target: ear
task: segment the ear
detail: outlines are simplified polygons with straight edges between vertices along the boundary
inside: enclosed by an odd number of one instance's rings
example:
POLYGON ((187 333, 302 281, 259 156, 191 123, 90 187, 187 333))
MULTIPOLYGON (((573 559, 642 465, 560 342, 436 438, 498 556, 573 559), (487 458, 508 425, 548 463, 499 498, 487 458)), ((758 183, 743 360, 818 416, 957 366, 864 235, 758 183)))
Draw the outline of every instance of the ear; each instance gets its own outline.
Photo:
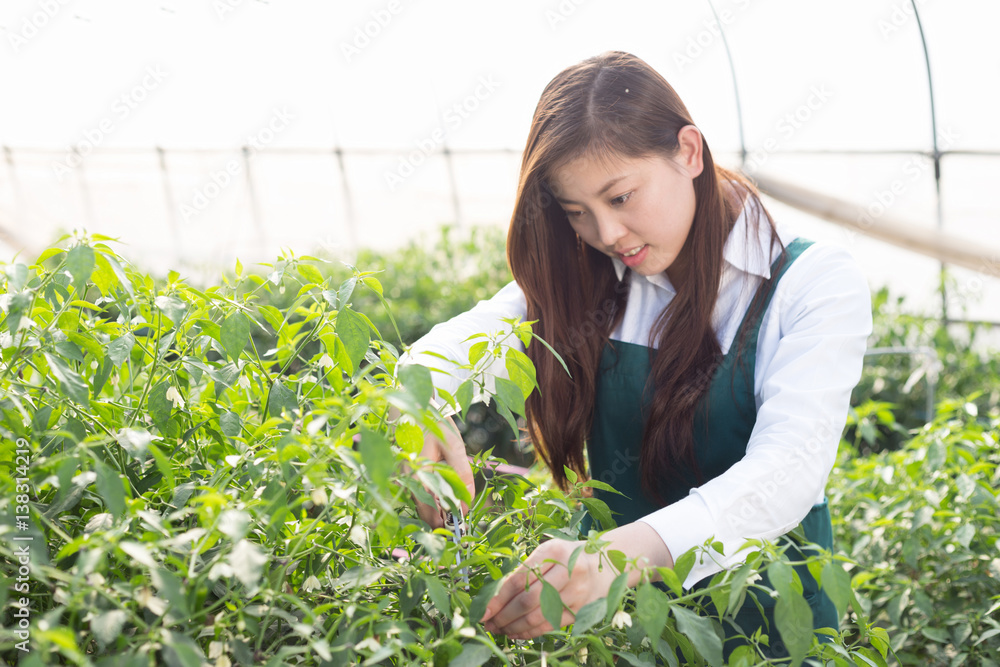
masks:
POLYGON ((693 125, 686 125, 677 132, 679 148, 674 160, 687 172, 688 177, 693 179, 702 173, 704 167, 703 156, 703 140, 699 129, 693 125))

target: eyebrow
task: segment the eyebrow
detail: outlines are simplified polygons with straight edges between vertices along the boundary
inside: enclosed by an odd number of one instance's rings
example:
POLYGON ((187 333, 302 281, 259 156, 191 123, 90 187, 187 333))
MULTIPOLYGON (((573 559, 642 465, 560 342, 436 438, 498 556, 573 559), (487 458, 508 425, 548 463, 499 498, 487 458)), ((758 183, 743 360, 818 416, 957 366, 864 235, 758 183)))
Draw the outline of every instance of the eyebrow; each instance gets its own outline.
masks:
MULTIPOLYGON (((625 174, 614 178, 609 181, 598 191, 597 196, 601 196, 617 183, 631 176, 631 174, 625 174)), ((556 201, 563 204, 572 204, 583 205, 578 202, 572 200, 564 199, 558 196, 555 196, 556 201)))

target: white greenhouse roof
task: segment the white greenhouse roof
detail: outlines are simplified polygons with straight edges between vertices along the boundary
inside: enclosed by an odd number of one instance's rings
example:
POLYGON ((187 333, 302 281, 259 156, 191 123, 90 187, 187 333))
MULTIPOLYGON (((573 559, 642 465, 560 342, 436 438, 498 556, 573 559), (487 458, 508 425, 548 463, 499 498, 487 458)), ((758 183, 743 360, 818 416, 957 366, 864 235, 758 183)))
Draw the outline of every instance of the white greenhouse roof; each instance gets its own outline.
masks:
MULTIPOLYGON (((81 228, 121 238, 123 255, 158 274, 174 268, 191 277, 214 275, 239 257, 245 265, 273 259, 282 247, 347 257, 359 246, 392 247, 442 224, 505 226, 510 216, 520 156, 535 104, 545 84, 564 67, 608 49, 629 50, 659 70, 681 95, 719 162, 795 184, 875 211, 881 203, 895 218, 992 248, 1000 247, 1000 204, 992 191, 1000 175, 998 2, 981 1, 845 0, 836 3, 736 0, 672 2, 625 0, 511 0, 501 3, 389 0, 370 2, 219 0, 209 2, 104 0, 40 3, 33 0, 10 0, 0 6, 0 259, 32 257, 61 232, 81 228)), ((857 256, 874 287, 885 284, 932 308, 940 263, 934 259, 843 229, 768 198, 773 213, 801 224, 807 235, 844 244, 857 256)), ((967 317, 1000 322, 1000 278, 968 269, 950 268, 967 317)))

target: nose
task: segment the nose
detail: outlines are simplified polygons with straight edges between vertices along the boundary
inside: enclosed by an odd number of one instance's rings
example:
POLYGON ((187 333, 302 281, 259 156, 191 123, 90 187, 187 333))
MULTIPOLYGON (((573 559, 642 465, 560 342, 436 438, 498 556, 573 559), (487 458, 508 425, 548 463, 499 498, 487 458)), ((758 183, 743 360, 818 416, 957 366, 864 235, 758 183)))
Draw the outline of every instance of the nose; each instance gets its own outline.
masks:
POLYGON ((627 229, 612 215, 606 215, 598 218, 597 223, 598 238, 603 245, 610 249, 615 247, 617 242, 627 234, 627 229))

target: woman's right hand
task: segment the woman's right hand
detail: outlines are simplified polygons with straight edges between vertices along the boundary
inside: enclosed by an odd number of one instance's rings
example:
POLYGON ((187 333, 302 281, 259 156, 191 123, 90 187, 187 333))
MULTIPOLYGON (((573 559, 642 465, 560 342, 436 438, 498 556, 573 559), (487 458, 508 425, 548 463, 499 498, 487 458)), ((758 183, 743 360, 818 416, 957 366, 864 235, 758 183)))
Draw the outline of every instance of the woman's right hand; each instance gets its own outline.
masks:
MULTIPOLYGON (((445 437, 443 441, 431 433, 424 433, 424 446, 420 455, 432 462, 443 462, 451 467, 457 474, 468 490, 471 497, 475 498, 475 484, 471 466, 467 457, 465 444, 452 417, 447 417, 441 424, 445 437)), ((436 505, 432 506, 414 498, 419 516, 433 528, 444 527, 446 510, 439 501, 436 505)), ((463 516, 467 515, 469 510, 467 503, 462 502, 463 516)))

